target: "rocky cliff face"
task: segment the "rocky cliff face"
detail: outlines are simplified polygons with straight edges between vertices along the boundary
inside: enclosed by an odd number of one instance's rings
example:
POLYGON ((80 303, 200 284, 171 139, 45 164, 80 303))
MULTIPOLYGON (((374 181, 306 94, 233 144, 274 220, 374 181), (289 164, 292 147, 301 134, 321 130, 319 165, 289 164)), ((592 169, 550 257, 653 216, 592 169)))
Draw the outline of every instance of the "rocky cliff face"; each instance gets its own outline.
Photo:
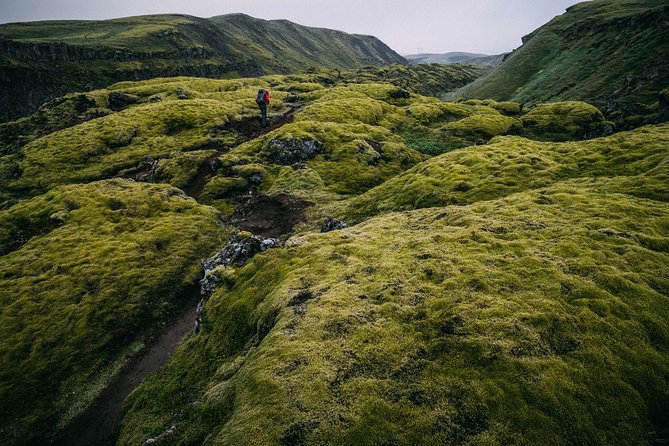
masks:
POLYGON ((0 121, 8 121, 34 112, 42 103, 70 92, 100 88, 119 81, 148 79, 158 77, 192 76, 215 78, 297 72, 313 66, 342 69, 407 62, 375 37, 353 35, 331 30, 304 27, 287 21, 265 21, 238 14, 207 19, 185 16, 149 16, 105 21, 85 22, 78 21, 13 24, 0 26, 0 94, 4 99, 0 105, 0 121))

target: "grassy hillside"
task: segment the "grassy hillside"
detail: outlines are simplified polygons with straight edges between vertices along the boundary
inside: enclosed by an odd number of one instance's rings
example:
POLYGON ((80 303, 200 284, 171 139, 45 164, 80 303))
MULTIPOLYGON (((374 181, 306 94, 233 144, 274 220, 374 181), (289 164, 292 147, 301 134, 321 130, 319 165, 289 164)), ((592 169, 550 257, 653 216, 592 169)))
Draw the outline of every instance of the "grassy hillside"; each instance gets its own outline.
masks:
MULTIPOLYGON (((669 406, 669 355, 667 226, 669 222, 666 152, 658 149, 669 133, 667 125, 589 142, 555 144, 505 138, 490 146, 470 147, 442 156, 444 170, 471 184, 470 204, 379 215, 351 228, 327 234, 307 233, 291 238, 284 249, 267 251, 243 267, 231 269, 206 306, 202 333, 188 337, 163 372, 154 375, 127 400, 127 412, 119 444, 137 444, 175 425, 174 444, 458 444, 648 444, 667 437, 665 420, 669 406), (515 155, 522 142, 526 156, 544 158, 537 163, 559 165, 546 157, 551 153, 572 153, 574 163, 589 167, 549 182, 526 182, 532 175, 515 155), (491 176, 486 163, 492 163, 500 181, 519 185, 502 191, 492 200, 479 181, 491 176), (444 162, 457 154, 474 162, 444 162)), ((429 160, 403 175, 417 175, 437 160, 429 160)), ((400 200, 412 192, 401 188, 393 192, 400 200)))
POLYGON ((442 64, 452 64, 465 62, 472 58, 487 57, 488 55, 484 54, 461 52, 450 52, 442 54, 425 53, 409 55, 405 56, 406 59, 415 64, 435 63, 442 64))
MULTIPOLYGON (((629 116, 646 115, 649 122, 657 118, 655 107, 659 91, 669 83, 669 63, 665 55, 669 52, 669 31, 666 26, 669 15, 669 6, 662 0, 596 0, 577 4, 563 14, 524 38, 524 44, 508 56, 502 64, 474 83, 458 92, 458 96, 474 98, 518 101, 527 105, 550 101, 577 100, 590 102, 614 117, 621 115, 629 116)), ((634 118, 636 126, 640 118, 634 118)))
POLYGON ((377 39, 370 36, 350 35, 339 31, 305 27, 286 21, 266 21, 238 14, 205 19, 182 15, 156 15, 100 21, 62 21, 21 23, 0 25, 0 93, 5 99, 0 107, 0 121, 11 120, 32 113, 44 102, 67 93, 103 87, 118 81, 146 79, 162 76, 193 76, 221 78, 304 71, 311 66, 344 69, 406 62, 403 58, 377 39))
POLYGON ((525 107, 514 101, 472 100, 450 103, 428 96, 477 75, 472 67, 392 66, 343 71, 314 69, 304 74, 223 80, 181 77, 117 83, 104 89, 68 95, 44 106, 33 116, 0 126, 0 333, 7 342, 0 343, 0 443, 14 445, 51 438, 86 408, 129 359, 142 354, 150 334, 167 324, 176 310, 196 301, 203 260, 221 250, 234 230, 279 237, 277 246, 252 258, 245 266, 219 267, 209 274, 218 287, 203 307, 201 332, 190 334, 164 370, 154 374, 127 400, 120 444, 141 444, 175 426, 173 444, 508 444, 642 444, 667 437, 662 424, 668 409, 667 229, 669 225, 666 150, 669 128, 665 123, 597 139, 613 130, 600 111, 587 103, 572 101, 525 107), (254 98, 258 87, 271 89, 270 128, 261 130, 254 98), (326 234, 319 234, 326 215, 356 226, 326 234), (601 416, 598 407, 613 407, 601 416))

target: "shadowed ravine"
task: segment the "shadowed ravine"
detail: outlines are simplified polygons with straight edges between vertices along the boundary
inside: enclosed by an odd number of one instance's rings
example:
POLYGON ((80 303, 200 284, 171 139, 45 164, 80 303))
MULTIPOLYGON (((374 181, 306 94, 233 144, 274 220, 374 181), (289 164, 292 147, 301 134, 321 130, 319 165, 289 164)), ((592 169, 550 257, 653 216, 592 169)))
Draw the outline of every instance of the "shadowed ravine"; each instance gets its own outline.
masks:
POLYGON ((120 374, 99 396, 87 410, 73 421, 52 444, 64 446, 95 445, 101 446, 114 445, 118 437, 121 423, 123 402, 128 395, 139 386, 146 376, 162 367, 187 333, 193 329, 193 324, 195 317, 196 305, 194 301, 179 317, 176 321, 163 332, 143 356, 129 363, 120 374))

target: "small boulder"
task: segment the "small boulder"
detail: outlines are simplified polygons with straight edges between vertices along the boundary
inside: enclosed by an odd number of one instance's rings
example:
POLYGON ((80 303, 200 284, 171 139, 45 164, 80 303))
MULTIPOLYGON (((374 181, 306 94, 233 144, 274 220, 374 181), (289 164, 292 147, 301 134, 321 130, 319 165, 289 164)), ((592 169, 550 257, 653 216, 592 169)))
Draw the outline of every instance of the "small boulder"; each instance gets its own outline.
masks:
POLYGON ((177 88, 175 92, 178 99, 183 100, 190 99, 192 98, 192 94, 187 90, 182 88, 177 88))
POLYGON ((140 99, 138 96, 133 95, 120 92, 112 92, 108 97, 108 104, 110 109, 114 111, 119 111, 125 108, 130 105, 134 104, 139 103, 140 99))
POLYGON ((286 140, 272 139, 267 146, 270 152, 268 157, 269 161, 275 164, 286 165, 291 165, 301 163, 309 160, 313 158, 318 154, 323 153, 323 148, 317 140, 311 139, 290 139, 286 140))
POLYGON ((49 216, 49 219, 52 225, 56 226, 60 226, 64 225, 67 221, 69 217, 69 212, 66 210, 62 210, 55 212, 49 216))
POLYGON ((411 93, 403 88, 399 88, 395 90, 390 92, 389 96, 392 98, 397 99, 408 99, 411 97, 411 93))
POLYGON ((345 222, 331 217, 326 217, 321 228, 321 233, 324 233, 347 228, 349 226, 345 222))

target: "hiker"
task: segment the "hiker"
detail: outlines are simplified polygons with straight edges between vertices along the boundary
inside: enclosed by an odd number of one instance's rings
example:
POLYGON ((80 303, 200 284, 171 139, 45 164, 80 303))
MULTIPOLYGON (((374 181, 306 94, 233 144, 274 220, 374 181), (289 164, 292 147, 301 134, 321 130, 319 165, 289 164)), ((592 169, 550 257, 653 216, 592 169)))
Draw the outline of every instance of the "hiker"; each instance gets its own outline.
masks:
POLYGON ((262 116, 262 127, 265 128, 267 127, 267 107, 270 102, 270 98, 269 91, 265 89, 259 89, 257 94, 256 101, 261 112, 262 116))

